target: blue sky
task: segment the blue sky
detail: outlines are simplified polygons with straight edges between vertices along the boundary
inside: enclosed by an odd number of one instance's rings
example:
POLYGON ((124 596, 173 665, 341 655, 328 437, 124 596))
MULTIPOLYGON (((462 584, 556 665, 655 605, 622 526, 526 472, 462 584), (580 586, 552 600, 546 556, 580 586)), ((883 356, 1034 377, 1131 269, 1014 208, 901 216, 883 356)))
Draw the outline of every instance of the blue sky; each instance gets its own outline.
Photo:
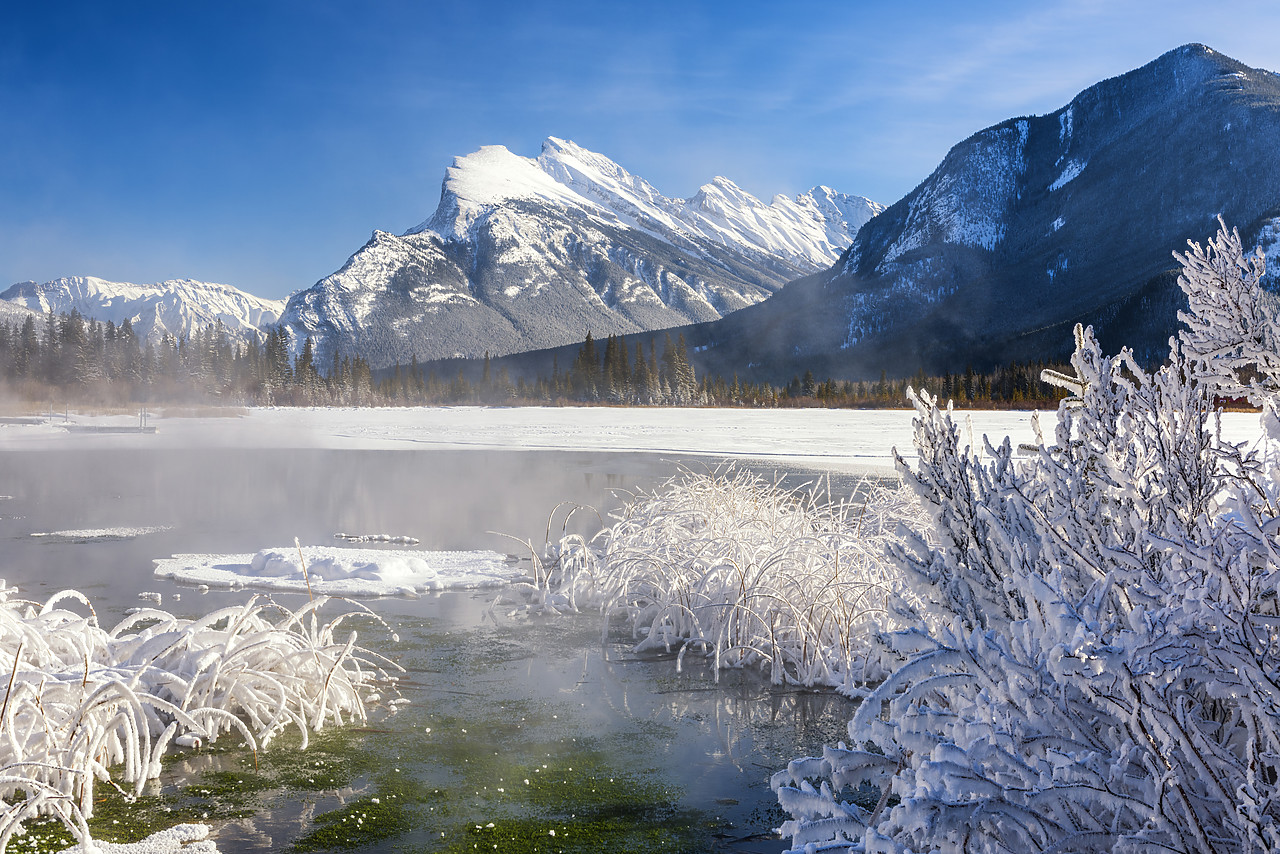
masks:
POLYGON ((141 283, 181 277, 228 283, 262 296, 283 297, 339 268, 376 228, 400 233, 428 217, 437 205, 442 174, 454 157, 493 142, 533 157, 547 135, 563 137, 611 157, 670 196, 688 196, 714 175, 725 175, 764 200, 823 184, 890 204, 926 177, 952 145, 977 130, 1016 115, 1052 112, 1090 84, 1136 67, 1185 42, 1199 41, 1251 65, 1280 71, 1280 4, 1177 2, 753 2, 326 2, 95 2, 7 3, 0 27, 0 285, 77 274, 141 283))

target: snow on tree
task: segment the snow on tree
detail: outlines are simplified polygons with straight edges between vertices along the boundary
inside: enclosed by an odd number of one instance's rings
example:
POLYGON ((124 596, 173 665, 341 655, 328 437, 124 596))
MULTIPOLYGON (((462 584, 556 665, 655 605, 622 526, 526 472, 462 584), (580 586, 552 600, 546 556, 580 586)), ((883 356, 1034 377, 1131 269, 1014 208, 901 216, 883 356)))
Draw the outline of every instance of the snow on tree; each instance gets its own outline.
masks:
POLYGON ((1280 448, 1280 358, 1275 310, 1258 285, 1264 260, 1243 255, 1238 235, 1224 229, 1212 242, 1178 256, 1190 305, 1180 342, 1171 340, 1168 363, 1148 373, 1125 351, 1107 359, 1090 330, 1078 328, 1073 377, 1050 377, 1077 395, 1061 405, 1055 440, 1020 458, 1009 444, 967 445, 951 413, 926 394, 913 394, 918 468, 897 464, 932 518, 934 545, 908 534, 889 552, 918 599, 899 608, 916 627, 883 638, 898 658, 897 670, 868 696, 849 725, 850 742, 793 762, 772 780, 781 804, 793 817, 782 826, 795 852, 1162 851, 1245 852, 1280 850, 1280 606, 1278 602, 1280 509, 1274 449, 1280 448), (1244 395, 1263 406, 1268 447, 1260 453, 1222 442, 1216 428, 1214 394, 1244 395))

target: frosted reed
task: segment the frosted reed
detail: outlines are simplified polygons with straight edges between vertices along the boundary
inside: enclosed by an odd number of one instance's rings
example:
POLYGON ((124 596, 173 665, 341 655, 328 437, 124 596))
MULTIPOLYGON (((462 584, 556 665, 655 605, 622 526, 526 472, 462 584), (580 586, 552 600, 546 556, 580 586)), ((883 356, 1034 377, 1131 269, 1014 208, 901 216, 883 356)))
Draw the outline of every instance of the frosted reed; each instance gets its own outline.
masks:
POLYGON ((615 522, 590 541, 564 531, 532 581, 516 590, 538 610, 553 612, 598 612, 604 617, 604 631, 621 620, 631 629, 639 651, 677 651, 679 663, 689 651, 712 657, 716 668, 758 667, 768 672, 772 683, 837 687, 856 694, 864 683, 884 676, 874 635, 893 622, 888 609, 891 598, 902 592, 901 576, 883 559, 885 542, 896 537, 901 522, 915 520, 919 511, 912 496, 896 483, 862 483, 859 500, 836 500, 820 482, 791 490, 751 472, 731 468, 713 473, 684 473, 650 494, 640 493, 612 517, 615 522))
POLYGON ((325 622, 319 612, 330 600, 322 596, 293 612, 262 596, 191 620, 156 609, 142 609, 109 630, 101 626, 88 598, 75 591, 61 592, 42 604, 18 599, 15 589, 0 582, 0 672, 8 685, 0 712, 0 851, 30 817, 55 815, 88 850, 92 845, 86 821, 92 816, 95 785, 103 783, 130 797, 140 794, 146 781, 160 775, 162 757, 170 746, 198 747, 232 731, 254 752, 287 729, 298 729, 305 749, 309 732, 326 726, 364 720, 382 692, 394 689, 393 664, 357 646, 357 633, 349 628, 354 618, 382 621, 357 605, 325 622))

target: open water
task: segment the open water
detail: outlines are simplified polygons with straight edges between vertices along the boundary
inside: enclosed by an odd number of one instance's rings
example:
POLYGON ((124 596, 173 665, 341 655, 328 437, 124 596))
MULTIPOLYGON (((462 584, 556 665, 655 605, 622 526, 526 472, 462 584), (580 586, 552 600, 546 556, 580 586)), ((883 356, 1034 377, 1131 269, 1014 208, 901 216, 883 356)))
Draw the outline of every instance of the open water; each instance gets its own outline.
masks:
MULTIPOLYGON (((634 657, 624 642, 602 643, 598 619, 512 620, 490 609, 496 591, 451 591, 418 599, 366 600, 401 636, 398 644, 376 632, 361 635, 362 645, 390 655, 406 669, 404 693, 412 705, 380 723, 367 748, 416 786, 454 793, 440 808, 417 806, 412 829, 357 850, 457 850, 459 828, 520 816, 574 825, 576 788, 612 774, 633 782, 638 799, 665 792, 662 808, 628 820, 683 821, 699 828, 702 850, 780 852, 784 843, 769 832, 782 818, 766 781, 788 761, 842 738, 852 706, 831 694, 774 690, 754 674, 726 674, 717 683, 708 668, 688 659, 681 674, 672 660, 634 657), (545 771, 563 775, 566 798, 508 803, 509 776, 545 771), (479 756, 502 757, 478 770, 479 756)), ((103 625, 112 625, 146 593, 160 593, 164 609, 193 617, 252 594, 190 589, 152 576, 153 560, 178 553, 239 553, 292 544, 335 544, 334 532, 416 537, 424 549, 520 551, 506 534, 541 544, 552 508, 566 500, 608 511, 619 506, 629 491, 653 488, 679 471, 680 461, 639 454, 458 451, 210 450, 0 451, 0 576, 34 600, 71 587, 90 597, 103 625), (63 530, 160 529, 121 539, 37 536, 63 530)), ((211 819, 222 852, 282 850, 314 828, 317 815, 375 792, 375 774, 367 771, 327 792, 265 795, 244 816, 211 819)), ((165 784, 222 760, 181 766, 165 784)), ((579 514, 574 520, 588 534, 600 526, 593 515, 579 514)), ((280 602, 296 608, 299 597, 279 596, 280 602)))

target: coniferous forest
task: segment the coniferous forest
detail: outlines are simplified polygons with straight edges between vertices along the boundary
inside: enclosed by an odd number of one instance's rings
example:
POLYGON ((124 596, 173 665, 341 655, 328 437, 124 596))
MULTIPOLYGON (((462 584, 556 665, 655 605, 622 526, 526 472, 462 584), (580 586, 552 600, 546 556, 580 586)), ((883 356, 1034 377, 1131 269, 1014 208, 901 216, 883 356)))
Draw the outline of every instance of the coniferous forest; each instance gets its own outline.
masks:
POLYGON ((517 405, 614 405, 787 407, 802 406, 871 408, 904 406, 908 385, 968 407, 1046 408, 1055 406, 1062 393, 1038 379, 1045 363, 1012 364, 985 374, 966 368, 939 376, 861 380, 817 379, 810 371, 781 386, 729 377, 697 375, 682 337, 638 336, 634 342, 612 334, 602 343, 589 333, 570 366, 553 365, 550 375, 512 377, 504 366, 494 371, 487 355, 477 372, 475 364, 461 364, 444 371, 416 362, 375 370, 362 357, 336 355, 326 364, 318 364, 309 338, 295 357, 283 332, 271 327, 260 342, 234 341, 219 324, 207 326, 190 338, 167 335, 157 342, 141 340, 129 323, 102 322, 71 312, 0 326, 0 380, 8 397, 33 404, 62 403, 114 406, 154 403, 182 404, 348 406, 460 404, 517 405))

